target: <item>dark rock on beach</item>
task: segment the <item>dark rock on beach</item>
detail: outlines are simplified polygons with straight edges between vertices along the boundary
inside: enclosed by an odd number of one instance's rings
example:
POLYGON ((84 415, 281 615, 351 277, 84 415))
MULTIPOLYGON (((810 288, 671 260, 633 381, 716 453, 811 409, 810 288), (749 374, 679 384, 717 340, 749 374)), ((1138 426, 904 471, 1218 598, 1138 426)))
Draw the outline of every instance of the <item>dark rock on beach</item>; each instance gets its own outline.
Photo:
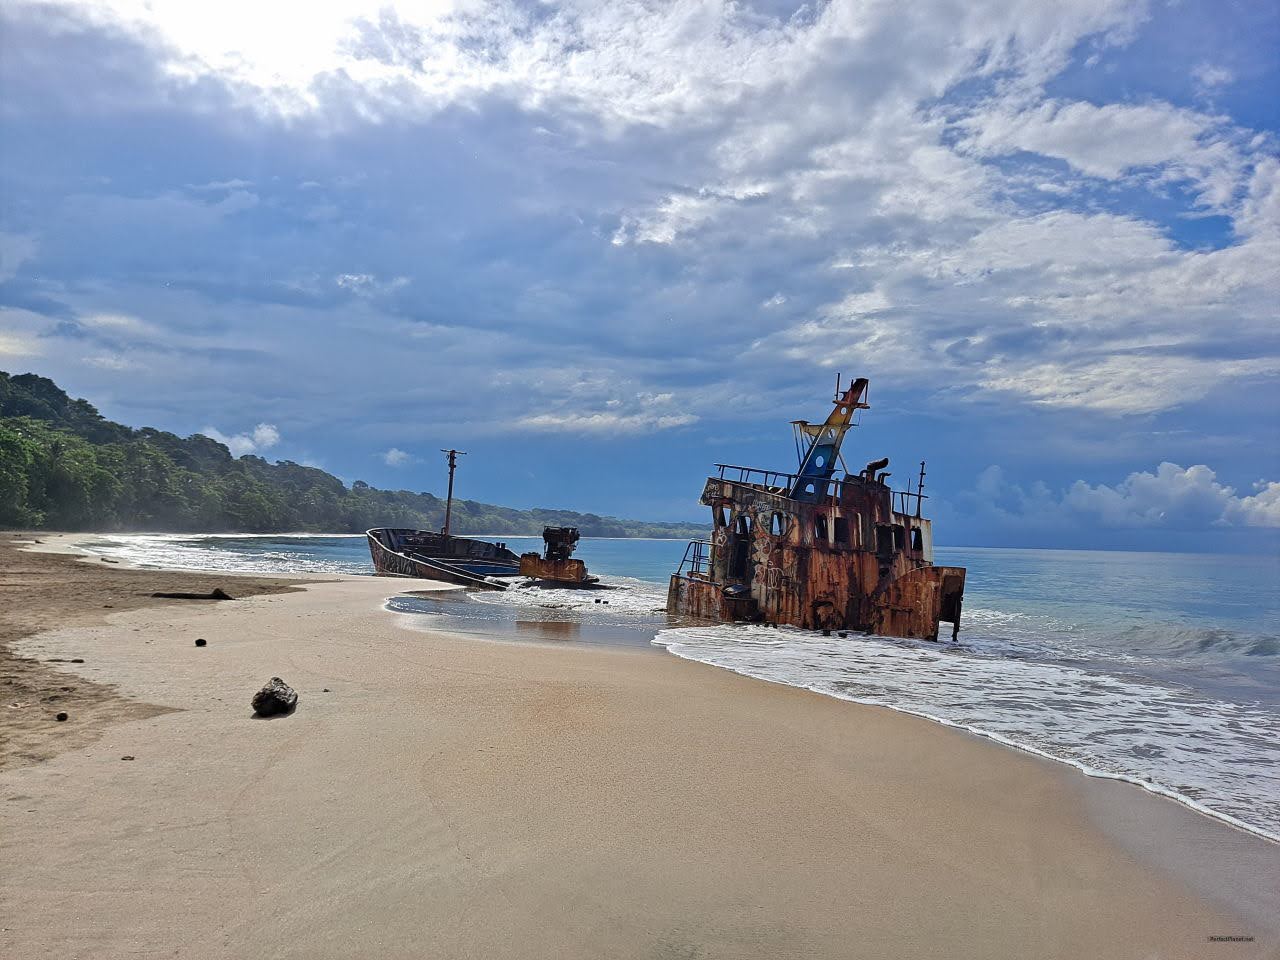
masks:
POLYGON ((60 712, 56 714, 55 719, 60 722, 67 721, 69 717, 66 712, 60 712))
POLYGON ((197 638, 195 641, 195 647, 202 647, 206 646, 206 640, 203 638, 197 638))
POLYGON ((290 713, 295 709, 298 698, 297 693, 280 678, 274 677, 264 687, 255 694, 252 700, 252 706, 256 714, 260 716, 270 716, 290 713))

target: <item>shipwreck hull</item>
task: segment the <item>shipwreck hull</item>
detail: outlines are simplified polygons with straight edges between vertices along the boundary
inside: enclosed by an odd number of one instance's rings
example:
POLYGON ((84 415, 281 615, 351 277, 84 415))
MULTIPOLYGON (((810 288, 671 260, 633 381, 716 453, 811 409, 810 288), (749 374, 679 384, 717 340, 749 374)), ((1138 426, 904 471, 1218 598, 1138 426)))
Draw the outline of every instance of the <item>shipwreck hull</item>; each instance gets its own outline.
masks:
POLYGON ((372 561, 377 575, 406 577, 448 582, 477 589, 502 590, 507 585, 495 577, 515 577, 519 571, 519 560, 513 552, 500 545, 472 539, 401 528, 373 528, 366 533, 372 561))
POLYGON ((739 468, 721 468, 721 476, 707 479, 701 502, 712 508, 714 531, 702 554, 670 578, 667 610, 675 615, 720 621, 761 621, 817 630, 845 630, 935 640, 942 620, 958 631, 965 577, 964 568, 933 565, 931 521, 895 506, 895 494, 872 474, 827 481, 821 497, 812 502, 794 500, 777 480, 788 476, 739 468), (726 470, 746 477, 759 472, 764 482, 725 478, 726 470))

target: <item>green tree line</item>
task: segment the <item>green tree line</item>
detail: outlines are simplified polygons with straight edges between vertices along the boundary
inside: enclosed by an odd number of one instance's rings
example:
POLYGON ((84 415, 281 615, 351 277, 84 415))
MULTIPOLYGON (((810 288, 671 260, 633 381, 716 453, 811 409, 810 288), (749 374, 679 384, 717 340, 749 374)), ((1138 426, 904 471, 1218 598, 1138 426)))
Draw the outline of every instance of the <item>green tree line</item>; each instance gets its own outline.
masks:
MULTIPOLYGON (((71 398, 51 380, 32 374, 10 375, 0 371, 0 528, 80 531, 269 532, 359 532, 377 525, 439 530, 443 523, 445 501, 427 492, 380 490, 358 480, 350 486, 324 471, 285 460, 274 463, 253 455, 233 457, 226 446, 200 433, 186 438, 151 428, 134 429, 104 419, 89 401, 71 398)), ((707 529, 694 524, 644 522, 550 509, 519 510, 468 500, 455 500, 451 527, 455 533, 540 534, 544 525, 578 526, 583 536, 632 537, 679 537, 704 535, 707 529)))

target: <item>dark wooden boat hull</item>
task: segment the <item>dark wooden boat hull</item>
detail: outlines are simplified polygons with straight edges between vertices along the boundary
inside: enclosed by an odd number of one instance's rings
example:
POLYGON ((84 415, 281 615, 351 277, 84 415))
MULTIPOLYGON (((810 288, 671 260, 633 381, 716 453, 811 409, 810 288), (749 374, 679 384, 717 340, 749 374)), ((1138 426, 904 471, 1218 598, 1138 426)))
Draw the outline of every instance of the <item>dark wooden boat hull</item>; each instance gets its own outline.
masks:
POLYGON ((366 532, 373 564, 377 575, 407 577, 447 582, 477 589, 502 590, 508 585, 498 578, 513 577, 519 575, 519 557, 502 544, 403 528, 374 528, 366 532))

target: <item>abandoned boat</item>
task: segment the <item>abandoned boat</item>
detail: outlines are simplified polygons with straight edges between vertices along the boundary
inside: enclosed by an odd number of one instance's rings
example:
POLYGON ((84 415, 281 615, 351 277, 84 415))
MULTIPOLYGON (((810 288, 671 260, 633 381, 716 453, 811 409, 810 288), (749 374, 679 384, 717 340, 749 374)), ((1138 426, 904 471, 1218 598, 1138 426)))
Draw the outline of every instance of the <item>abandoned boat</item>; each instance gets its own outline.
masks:
POLYGON ((453 536, 450 532, 454 478, 458 457, 466 452, 451 449, 442 451, 448 455, 449 477, 443 530, 438 532, 399 528, 375 528, 365 531, 375 571, 378 575, 410 577, 454 583, 477 589, 504 590, 519 576, 530 577, 546 585, 589 586, 596 584, 599 579, 588 575, 585 563, 571 556, 579 538, 578 529, 570 527, 543 528, 544 556, 533 552, 519 557, 503 543, 453 536))
POLYGON ((924 461, 916 490, 894 491, 886 484, 888 458, 871 461, 862 471, 835 478, 842 443, 859 410, 866 409, 867 380, 861 377, 841 392, 839 377, 832 412, 822 424, 794 421, 800 463, 797 474, 721 464, 705 484, 700 502, 713 510, 713 539, 691 541, 678 570, 670 577, 667 610, 673 614, 720 621, 760 621, 825 631, 851 631, 936 640, 941 620, 952 624, 952 639, 958 635, 966 570, 960 567, 934 566, 931 522, 922 516, 924 461))
POLYGON ((376 528, 365 531, 375 571, 378 575, 410 577, 449 582, 480 589, 502 590, 508 585, 504 579, 519 576, 519 557, 504 544, 453 536, 450 532, 454 479, 458 457, 467 453, 455 449, 441 450, 448 457, 448 489, 443 530, 439 533, 401 528, 376 528))
POLYGON ((580 559, 573 558, 572 554, 580 538, 578 529, 574 527, 545 527, 543 531, 544 550, 542 554, 532 551, 520 555, 519 573, 528 578, 564 586, 593 586, 598 584, 600 578, 589 575, 585 563, 580 559))
POLYGON ((503 543, 496 543, 428 531, 398 528, 374 528, 366 532, 375 571, 378 575, 408 577, 448 582, 479 589, 501 590, 507 588, 509 579, 519 576, 520 558, 503 543))

